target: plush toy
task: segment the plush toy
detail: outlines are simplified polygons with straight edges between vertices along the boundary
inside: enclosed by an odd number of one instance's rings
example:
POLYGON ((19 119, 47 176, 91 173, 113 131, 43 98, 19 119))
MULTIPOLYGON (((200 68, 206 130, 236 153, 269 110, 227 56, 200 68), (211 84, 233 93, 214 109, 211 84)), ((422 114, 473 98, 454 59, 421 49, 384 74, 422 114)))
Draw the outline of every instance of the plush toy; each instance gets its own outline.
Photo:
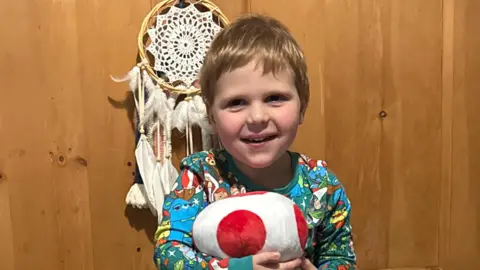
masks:
POLYGON ((197 217, 193 227, 193 241, 196 248, 203 253, 219 258, 238 258, 267 251, 278 251, 281 255, 280 261, 286 261, 301 257, 306 244, 308 230, 307 223, 300 208, 285 196, 271 192, 250 192, 225 198, 208 205, 197 217))

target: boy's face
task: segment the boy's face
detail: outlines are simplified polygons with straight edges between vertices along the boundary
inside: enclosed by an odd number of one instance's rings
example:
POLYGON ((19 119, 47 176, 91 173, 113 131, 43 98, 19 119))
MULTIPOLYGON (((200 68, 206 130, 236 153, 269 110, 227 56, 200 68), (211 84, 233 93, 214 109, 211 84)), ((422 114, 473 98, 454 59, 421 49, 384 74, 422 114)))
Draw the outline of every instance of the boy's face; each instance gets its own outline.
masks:
POLYGON ((288 70, 272 74, 263 74, 262 64, 256 66, 254 61, 245 66, 223 74, 218 81, 214 100, 209 112, 212 125, 226 150, 239 162, 251 168, 264 168, 271 165, 287 151, 295 138, 299 124, 303 121, 303 116, 300 112, 300 100, 294 83, 292 74, 288 70))

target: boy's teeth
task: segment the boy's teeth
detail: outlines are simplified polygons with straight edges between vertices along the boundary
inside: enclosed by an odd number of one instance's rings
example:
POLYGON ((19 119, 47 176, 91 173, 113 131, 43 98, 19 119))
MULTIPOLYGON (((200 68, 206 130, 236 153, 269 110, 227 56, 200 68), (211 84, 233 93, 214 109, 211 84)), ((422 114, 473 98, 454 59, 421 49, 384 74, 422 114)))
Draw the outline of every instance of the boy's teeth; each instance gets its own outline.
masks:
POLYGON ((243 139, 245 142, 256 143, 262 142, 266 140, 266 138, 262 138, 260 139, 243 139))
POLYGON ((251 139, 245 138, 241 140, 248 143, 260 143, 266 141, 268 141, 274 138, 273 136, 270 136, 268 137, 256 139, 252 139, 254 138, 251 139))

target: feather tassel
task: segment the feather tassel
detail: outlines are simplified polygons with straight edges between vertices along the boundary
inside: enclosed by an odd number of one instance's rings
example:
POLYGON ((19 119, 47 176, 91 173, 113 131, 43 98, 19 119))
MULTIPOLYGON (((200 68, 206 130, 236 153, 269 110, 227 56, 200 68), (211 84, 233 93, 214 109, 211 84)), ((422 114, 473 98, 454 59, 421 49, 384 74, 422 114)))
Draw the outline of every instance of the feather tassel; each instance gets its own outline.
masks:
POLYGON ((164 128, 164 137, 165 135, 164 143, 162 175, 162 183, 164 192, 168 194, 173 190, 178 176, 178 172, 174 166, 173 166, 171 158, 172 158, 171 135, 172 131, 172 116, 177 97, 177 94, 171 93, 167 100, 167 111, 165 115, 164 128))
POLYGON ((169 97, 167 98, 166 107, 167 111, 165 115, 166 117, 165 121, 166 137, 165 143, 166 143, 165 147, 166 159, 167 159, 171 158, 172 148, 171 144, 172 124, 174 120, 173 119, 173 114, 176 102, 178 95, 175 93, 170 93, 169 97))
POLYGON ((203 100, 201 96, 197 95, 193 97, 193 102, 195 110, 194 111, 194 117, 192 117, 192 122, 200 127, 201 131, 202 141, 202 146, 203 150, 209 150, 212 146, 211 134, 212 132, 211 127, 209 122, 205 102, 204 104, 203 100))
POLYGON ((122 77, 115 77, 111 75, 110 76, 111 79, 115 82, 119 83, 128 81, 129 83, 129 88, 130 90, 133 94, 135 102, 135 105, 138 113, 139 106, 138 101, 136 97, 138 86, 139 75, 141 71, 139 66, 138 65, 134 67, 129 71, 129 72, 122 77))
MULTIPOLYGON (((125 76, 121 78, 115 78, 111 76, 115 82, 121 82, 129 80, 129 87, 133 94, 137 111, 137 114, 141 120, 142 119, 143 113, 143 95, 143 84, 141 76, 141 70, 139 65, 137 65, 125 76), (138 101, 136 95, 138 95, 138 101)), ((125 200, 127 205, 131 205, 136 208, 149 208, 153 211, 153 210, 149 204, 147 191, 145 185, 142 183, 134 183, 130 188, 125 200)), ((144 136, 143 132, 144 132, 142 125, 140 129, 141 136, 144 136)))
POLYGON ((145 105, 145 114, 143 120, 139 123, 144 125, 149 122, 153 121, 158 120, 163 123, 165 118, 166 110, 166 99, 167 101, 166 95, 161 88, 157 86, 153 89, 148 100, 145 105))

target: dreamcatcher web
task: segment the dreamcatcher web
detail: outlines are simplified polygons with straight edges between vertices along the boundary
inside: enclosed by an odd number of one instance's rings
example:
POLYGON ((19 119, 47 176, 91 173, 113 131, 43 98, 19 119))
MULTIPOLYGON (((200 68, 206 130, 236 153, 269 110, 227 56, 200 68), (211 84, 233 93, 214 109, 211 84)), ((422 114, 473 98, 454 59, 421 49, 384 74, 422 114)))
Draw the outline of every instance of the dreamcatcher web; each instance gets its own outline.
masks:
POLYGON ((180 8, 172 6, 166 14, 157 15, 155 27, 148 30, 148 32, 151 42, 147 49, 155 58, 154 71, 163 72, 170 82, 182 81, 189 88, 197 80, 199 71, 203 63, 203 60, 212 40, 221 29, 221 27, 213 21, 212 11, 200 12, 193 4, 185 8, 180 8))

